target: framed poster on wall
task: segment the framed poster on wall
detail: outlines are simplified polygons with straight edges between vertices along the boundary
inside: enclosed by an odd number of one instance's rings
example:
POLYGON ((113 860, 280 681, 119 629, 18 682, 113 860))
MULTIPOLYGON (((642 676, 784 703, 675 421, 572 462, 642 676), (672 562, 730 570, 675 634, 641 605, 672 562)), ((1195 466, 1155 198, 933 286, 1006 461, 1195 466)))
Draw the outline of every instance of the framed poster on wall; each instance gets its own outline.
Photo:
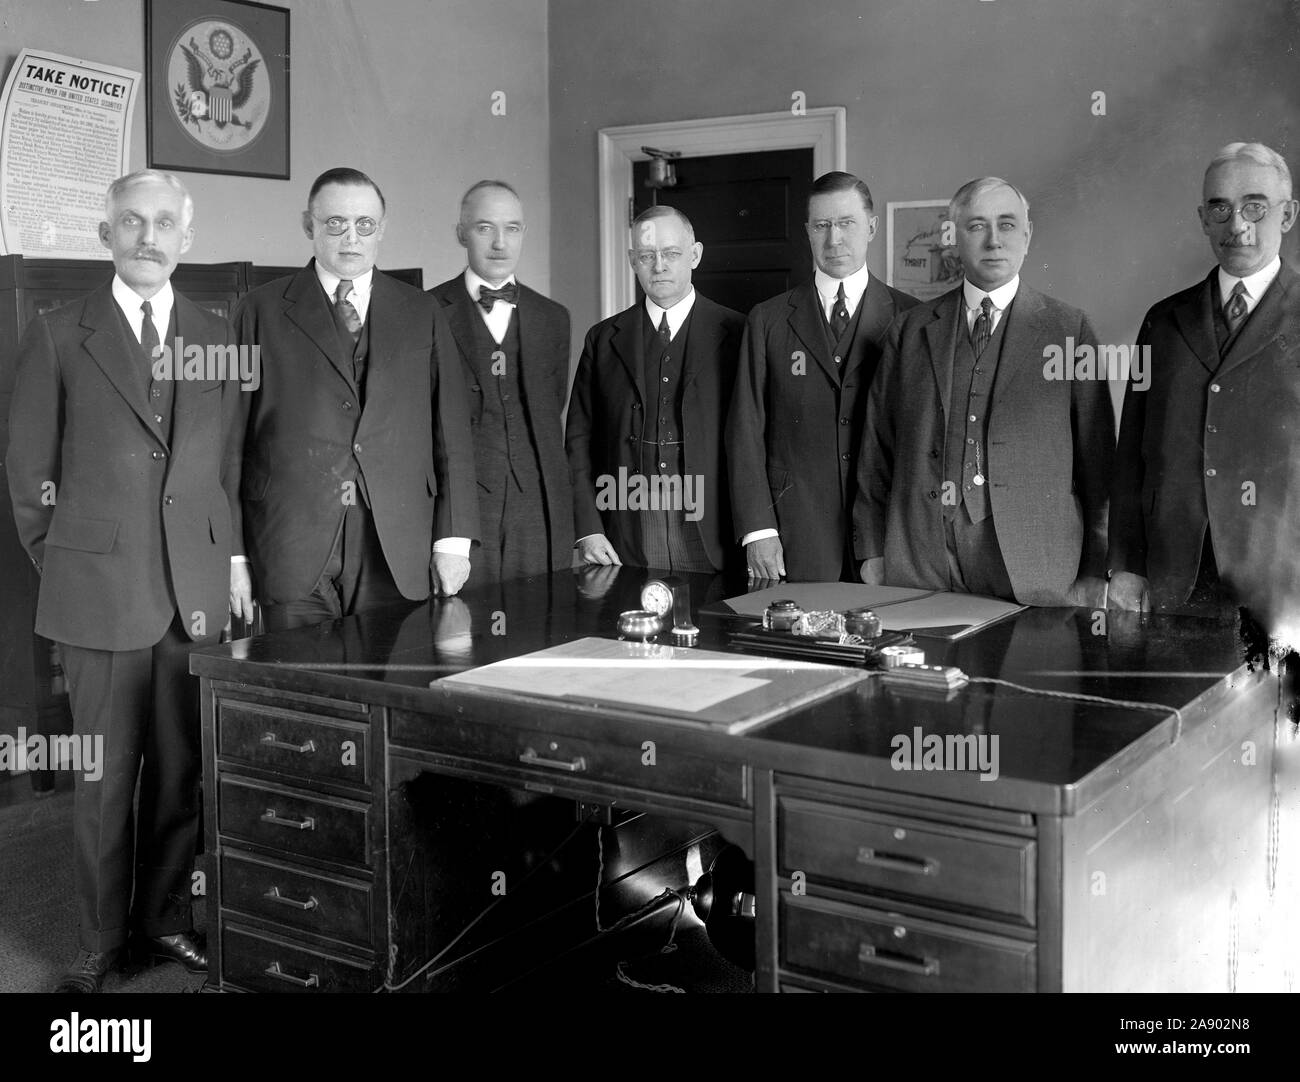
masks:
POLYGON ((147 117, 147 161, 154 168, 289 179, 289 97, 290 13, 287 9, 243 0, 145 0, 147 117))
POLYGON ((947 219, 948 202, 944 200, 922 200, 887 203, 887 283, 924 301, 937 297, 955 287, 963 278, 962 268, 954 245, 946 244, 943 227, 947 219))

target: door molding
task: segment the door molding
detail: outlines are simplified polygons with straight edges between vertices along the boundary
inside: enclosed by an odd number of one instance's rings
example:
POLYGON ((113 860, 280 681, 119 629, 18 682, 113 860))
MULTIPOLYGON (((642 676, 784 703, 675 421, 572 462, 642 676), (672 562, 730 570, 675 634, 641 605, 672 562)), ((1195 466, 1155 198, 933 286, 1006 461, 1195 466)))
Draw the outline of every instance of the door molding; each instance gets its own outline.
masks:
POLYGON ((846 108, 841 105, 809 109, 801 116, 780 112, 604 128, 598 131, 601 315, 603 319, 632 305, 636 294, 626 258, 629 202, 633 195, 633 162, 649 160, 640 148, 646 144, 682 152, 686 157, 774 150, 812 148, 814 177, 846 167, 846 108))

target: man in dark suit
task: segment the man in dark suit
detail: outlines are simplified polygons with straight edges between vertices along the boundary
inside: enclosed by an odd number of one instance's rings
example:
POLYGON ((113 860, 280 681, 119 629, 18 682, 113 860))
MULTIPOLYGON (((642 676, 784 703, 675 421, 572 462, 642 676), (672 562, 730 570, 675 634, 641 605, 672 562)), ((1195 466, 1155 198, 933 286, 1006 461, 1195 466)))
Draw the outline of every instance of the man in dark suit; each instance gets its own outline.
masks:
POLYGON ((586 337, 570 402, 566 440, 573 481, 580 564, 626 564, 687 572, 722 571, 735 551, 721 429, 733 383, 744 317, 701 296, 691 282, 704 250, 686 216, 668 206, 655 206, 642 213, 633 224, 629 260, 646 296, 642 302, 595 325, 586 337))
POLYGON ((232 521, 236 493, 222 467, 226 436, 236 417, 239 384, 205 365, 192 367, 185 378, 164 361, 167 351, 197 348, 209 359, 232 342, 228 324, 175 292, 168 279, 192 240, 193 201, 171 174, 148 170, 120 178, 109 187, 99 239, 112 253, 116 276, 93 294, 32 321, 20 345, 7 460, 14 514, 22 543, 41 574, 35 631, 58 644, 77 737, 99 744, 104 768, 98 781, 75 776, 74 846, 80 951, 56 991, 97 992, 131 933, 142 953, 202 971, 207 965, 204 944, 192 931, 189 891, 199 827, 201 766, 197 682, 187 672, 191 646, 216 642, 228 619, 231 553, 243 551, 232 521), (132 814, 139 778, 138 815, 132 814))
POLYGON ((1104 596, 1107 490, 1113 456, 1114 422, 1105 370, 1098 372, 1096 338, 1084 313, 1027 286, 1018 276, 1033 232, 1025 196, 1001 178, 985 177, 962 185, 948 210, 965 276, 961 286, 904 314, 890 329, 870 396, 858 470, 859 491, 854 511, 855 548, 864 582, 983 594, 1036 605, 1101 604, 1104 596))
POLYGON ((736 533, 745 547, 748 569, 756 580, 829 581, 856 579, 849 534, 857 464, 867 392, 876 369, 884 332, 895 316, 918 302, 870 275, 865 265, 868 246, 879 224, 867 184, 851 174, 832 171, 815 180, 808 206, 807 234, 817 268, 813 282, 759 304, 750 312, 726 434, 736 533))
MULTIPOLYGON (((237 306, 233 318, 240 342, 260 346, 263 363, 261 386, 245 398, 245 421, 240 434, 243 530, 267 630, 297 626, 430 595, 431 576, 440 593, 456 594, 469 574, 469 548, 477 533, 477 502, 464 387, 450 330, 434 298, 374 268, 387 214, 382 194, 371 179, 354 169, 331 169, 316 179, 301 221, 315 258, 303 271, 252 290, 237 306)), ((235 599, 240 611, 251 608, 247 567, 235 566, 243 575, 235 599)))
POLYGON ((1145 317, 1137 345, 1149 353, 1149 378, 1135 371, 1124 404, 1112 498, 1109 603, 1118 608, 1237 618, 1237 605, 1247 606, 1275 637, 1300 644, 1300 562, 1295 551, 1300 531, 1300 381, 1297 377, 1297 344, 1300 340, 1300 276, 1279 258, 1282 236, 1294 226, 1298 209, 1286 160, 1262 143, 1231 143, 1216 153, 1205 174, 1199 217, 1218 264, 1206 279, 1157 303, 1145 317))
POLYGON ((522 206, 515 190, 503 181, 483 180, 470 187, 462 200, 456 234, 469 259, 465 272, 430 291, 443 308, 455 339, 467 388, 477 476, 481 542, 472 559, 470 585, 547 573, 572 566, 573 528, 572 493, 564 450, 563 415, 568 389, 570 330, 568 310, 515 280, 526 226, 522 206))

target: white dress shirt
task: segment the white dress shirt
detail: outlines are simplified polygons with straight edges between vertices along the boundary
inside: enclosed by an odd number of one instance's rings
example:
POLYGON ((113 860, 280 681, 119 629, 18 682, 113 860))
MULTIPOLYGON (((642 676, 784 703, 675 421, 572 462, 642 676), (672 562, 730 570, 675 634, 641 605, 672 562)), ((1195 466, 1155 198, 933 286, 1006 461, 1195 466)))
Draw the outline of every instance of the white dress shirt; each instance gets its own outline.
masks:
MULTIPOLYGON (((352 287, 347 296, 363 324, 366 320, 373 281, 373 267, 363 274, 352 280, 352 287)), ((325 269, 317 260, 314 264, 317 277, 326 293, 331 307, 335 304, 336 294, 341 278, 325 269)))
POLYGON ((494 341, 499 345, 504 339, 507 332, 511 316, 517 305, 495 298, 491 310, 484 310, 479 303, 480 288, 500 288, 509 283, 518 283, 513 273, 498 286, 494 287, 471 269, 467 267, 464 274, 464 281, 468 294, 485 323, 494 341))
POLYGON ((1281 263, 1280 256, 1275 256, 1273 260, 1262 269, 1244 278, 1238 278, 1227 273, 1221 266, 1218 270, 1221 302, 1226 307, 1237 282, 1242 282, 1245 289, 1243 296, 1246 306, 1247 317, 1254 311, 1263 295, 1280 271, 1281 263))
MULTIPOLYGON (((138 342, 142 340, 144 315, 142 309, 143 299, 115 273, 111 288, 113 298, 125 317, 138 342)), ((157 331, 159 344, 165 342, 175 295, 169 280, 150 300, 152 315, 152 320, 157 331)))
POLYGON ((963 297, 965 305, 966 326, 968 335, 973 331, 974 324, 982 310, 982 301, 985 296, 989 297, 992 303, 990 334, 995 331, 1005 311, 1016 295, 1019 285, 1019 276, 1017 275, 1007 283, 991 291, 986 291, 966 280, 963 283, 963 297))
POLYGON ((645 300, 645 309, 652 327, 658 328, 664 316, 667 315, 670 333, 674 339, 692 310, 696 295, 693 286, 686 295, 669 309, 663 309, 647 296, 645 300))

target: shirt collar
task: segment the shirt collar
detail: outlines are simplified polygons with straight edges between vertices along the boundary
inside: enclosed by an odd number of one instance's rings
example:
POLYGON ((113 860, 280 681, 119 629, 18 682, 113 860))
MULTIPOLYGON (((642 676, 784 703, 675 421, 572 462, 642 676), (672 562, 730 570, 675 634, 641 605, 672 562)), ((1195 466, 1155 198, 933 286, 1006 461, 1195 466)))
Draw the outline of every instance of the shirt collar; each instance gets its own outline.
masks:
POLYGON ((963 279, 963 291, 965 303, 968 309, 980 310, 983 297, 988 296, 996 310, 1003 311, 1009 306, 1018 291, 1019 283, 1018 273, 1013 279, 1001 286, 991 291, 986 291, 975 285, 967 279, 963 279))
POLYGON ((855 311, 869 284, 869 273, 866 264, 844 279, 836 279, 817 268, 814 277, 815 288, 823 301, 823 308, 827 310, 837 296, 840 285, 844 287, 847 307, 851 315, 855 311))
POLYGON ((666 313, 668 319, 670 334, 675 337, 692 310, 696 295, 693 286, 686 295, 669 309, 663 309, 654 302, 647 296, 645 302, 645 309, 653 327, 657 328, 666 313))
MULTIPOLYGON (((324 268, 319 261, 314 261, 315 272, 328 297, 333 301, 341 278, 324 268)), ((353 279, 352 292, 360 299, 368 299, 372 287, 374 269, 373 265, 367 272, 353 279)))
POLYGON ((464 273, 464 280, 466 288, 471 300, 478 302, 480 294, 480 288, 499 288, 509 283, 517 283, 515 274, 511 273, 505 281, 499 286, 493 287, 489 282, 467 267, 464 273))
MULTIPOLYGON (((119 308, 132 319, 137 316, 143 317, 141 309, 142 298, 115 273, 112 283, 112 295, 119 308)), ((151 308, 155 322, 166 322, 174 305, 174 291, 169 280, 163 286, 150 300, 151 308)))
POLYGON ((1262 269, 1244 278, 1238 278, 1227 273, 1220 265, 1218 269, 1221 302, 1227 304, 1237 280, 1243 282, 1246 291, 1252 301, 1258 301, 1279 273, 1281 265, 1280 256, 1275 256, 1273 260, 1262 269))

